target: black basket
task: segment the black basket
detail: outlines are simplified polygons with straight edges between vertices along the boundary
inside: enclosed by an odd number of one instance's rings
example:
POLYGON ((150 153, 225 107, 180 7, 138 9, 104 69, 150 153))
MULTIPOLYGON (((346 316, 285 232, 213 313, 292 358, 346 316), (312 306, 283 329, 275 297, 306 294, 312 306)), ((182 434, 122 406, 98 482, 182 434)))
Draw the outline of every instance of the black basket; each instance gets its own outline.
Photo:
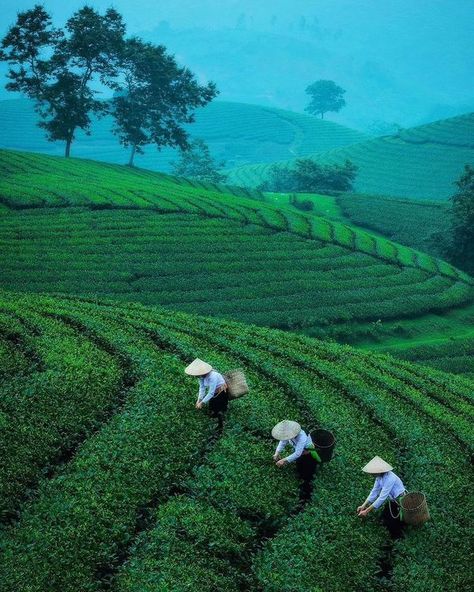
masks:
POLYGON ((336 443, 335 437, 330 431, 322 429, 316 429, 311 432, 311 437, 316 450, 321 458, 322 462, 328 462, 332 459, 334 450, 336 443))

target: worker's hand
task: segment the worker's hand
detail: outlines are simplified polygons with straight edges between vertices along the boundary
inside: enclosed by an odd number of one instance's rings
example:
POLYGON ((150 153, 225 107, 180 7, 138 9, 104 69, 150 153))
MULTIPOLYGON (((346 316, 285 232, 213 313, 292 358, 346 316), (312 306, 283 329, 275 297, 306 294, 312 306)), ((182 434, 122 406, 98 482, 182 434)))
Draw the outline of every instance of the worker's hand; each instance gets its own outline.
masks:
POLYGON ((283 467, 286 463, 287 465, 287 461, 285 459, 281 459, 276 462, 276 466, 281 467, 283 467))
POLYGON ((278 461, 280 459, 280 455, 279 453, 275 453, 273 456, 273 460, 276 461, 278 461))
POLYGON ((369 512, 369 508, 361 510, 358 514, 359 517, 365 517, 367 516, 369 512))
POLYGON ((200 409, 204 406, 203 405, 202 401, 197 401, 196 404, 196 409, 200 409))
POLYGON ((362 511, 364 510, 364 505, 362 505, 358 507, 357 510, 357 514, 358 514, 362 511))

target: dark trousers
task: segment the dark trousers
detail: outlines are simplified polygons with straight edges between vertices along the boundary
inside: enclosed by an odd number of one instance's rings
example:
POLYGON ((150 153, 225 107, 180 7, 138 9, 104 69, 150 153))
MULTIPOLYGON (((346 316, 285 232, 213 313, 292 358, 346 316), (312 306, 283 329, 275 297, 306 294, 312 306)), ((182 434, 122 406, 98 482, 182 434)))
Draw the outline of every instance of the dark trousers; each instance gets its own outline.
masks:
POLYGON ((392 500, 385 503, 382 513, 381 519, 393 539, 398 539, 402 537, 405 524, 399 517, 399 513, 400 509, 398 503, 392 500))
POLYGON ((300 503, 306 503, 311 497, 313 486, 312 481, 319 463, 309 454, 303 454, 296 460, 296 467, 298 475, 301 480, 300 491, 300 503))
POLYGON ((216 395, 210 399, 209 404, 209 410, 212 418, 217 418, 218 422, 218 429, 222 432, 223 426, 224 415, 228 408, 229 403, 229 399, 228 392, 225 390, 216 395))

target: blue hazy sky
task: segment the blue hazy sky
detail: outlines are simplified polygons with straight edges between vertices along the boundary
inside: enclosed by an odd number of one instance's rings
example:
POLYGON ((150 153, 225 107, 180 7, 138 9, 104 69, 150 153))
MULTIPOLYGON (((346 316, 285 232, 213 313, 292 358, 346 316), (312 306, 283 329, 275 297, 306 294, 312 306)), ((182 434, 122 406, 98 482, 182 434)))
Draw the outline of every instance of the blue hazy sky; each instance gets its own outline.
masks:
MULTIPOLYGON (((202 0, 198 1, 170 0, 95 0, 87 3, 101 10, 113 5, 124 17, 130 34, 139 34, 153 41, 165 43, 169 50, 195 71, 201 80, 214 79, 221 91, 220 99, 268 104, 301 111, 306 103, 304 88, 317 78, 331 78, 346 88, 348 107, 340 114, 331 116, 334 120, 364 128, 379 120, 410 125, 474 109, 473 45, 474 31, 474 0, 202 0)), ((84 5, 83 1, 46 0, 43 4, 52 14, 57 24, 62 24, 74 10, 84 5)), ((3 0, 0 27, 2 35, 14 21, 17 11, 32 7, 33 2, 22 0, 3 0)), ((2 89, 0 99, 8 95, 2 89)))

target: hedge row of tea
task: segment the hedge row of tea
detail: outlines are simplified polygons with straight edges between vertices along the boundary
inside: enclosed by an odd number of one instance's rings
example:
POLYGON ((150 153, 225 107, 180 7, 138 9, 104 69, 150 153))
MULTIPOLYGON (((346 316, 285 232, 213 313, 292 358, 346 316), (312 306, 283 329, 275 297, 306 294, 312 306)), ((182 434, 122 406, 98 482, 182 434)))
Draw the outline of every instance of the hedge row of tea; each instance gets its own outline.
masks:
POLYGON ((189 312, 207 314, 282 328, 314 329, 319 335, 328 332, 347 339, 355 322, 367 323, 376 320, 424 315, 429 311, 450 309, 472 300, 472 279, 444 262, 336 222, 225 193, 161 175, 109 165, 39 156, 4 152, 0 154, 4 177, 0 184, 0 196, 9 209, 0 217, 0 242, 4 256, 2 287, 18 290, 104 296, 150 304, 161 304, 189 312))
MULTIPOLYGON (((405 130, 396 135, 372 139, 349 146, 312 154, 311 158, 324 163, 343 163, 347 158, 359 167, 355 187, 357 192, 378 195, 389 195, 420 199, 437 200, 445 201, 453 192, 453 182, 460 177, 465 164, 474 162, 474 114, 473 113, 405 130)), ((267 178, 270 171, 271 163, 263 163, 230 169, 228 179, 232 184, 249 187, 257 187, 267 178)), ((285 162, 291 163, 294 159, 285 162)))
POLYGON ((473 446, 472 382, 379 355, 367 355, 352 349, 270 330, 133 305, 2 293, 0 300, 1 412, 1 483, 9 498, 1 532, 0 580, 5 591, 27 589, 31 592, 71 592, 109 589, 123 592, 241 590, 282 591, 365 589, 458 591, 469 588, 470 560, 466 552, 471 481, 469 469, 473 446), (392 572, 380 572, 387 559, 387 533, 374 515, 363 524, 354 513, 372 484, 359 467, 376 453, 391 461, 410 489, 426 491, 433 519, 421 529, 411 528, 390 552, 392 572), (285 416, 299 419, 306 428, 321 426, 331 429, 337 438, 337 456, 315 479, 313 499, 302 511, 297 512, 297 481, 292 467, 279 471, 272 462, 271 426, 285 416), (198 354, 223 371, 244 366, 251 386, 251 395, 231 404, 223 434, 218 434, 210 418, 194 409, 195 383, 183 374, 183 365, 198 354), (84 400, 83 382, 89 385, 101 410, 84 400), (10 405, 13 391, 23 405, 10 405), (71 350, 70 359, 62 360, 58 353, 71 350), (67 390, 77 379, 79 389, 67 390))
POLYGON ((442 240, 444 235, 450 234, 450 222, 449 205, 439 202, 419 201, 408 199, 389 198, 382 196, 356 195, 341 195, 335 198, 344 216, 356 225, 381 234, 390 240, 442 258, 444 257, 442 240))
POLYGON ((207 217, 232 219, 241 223, 262 225, 277 231, 288 231, 303 237, 329 242, 374 256, 398 265, 411 266, 451 277, 469 281, 468 277, 446 263, 402 247, 339 223, 262 203, 256 203, 260 194, 237 187, 222 187, 154 173, 148 171, 86 161, 65 159, 0 150, 0 168, 2 175, 0 186, 1 203, 12 209, 83 206, 95 209, 119 208, 132 209, 148 209, 165 214, 176 212, 195 213, 207 217))

